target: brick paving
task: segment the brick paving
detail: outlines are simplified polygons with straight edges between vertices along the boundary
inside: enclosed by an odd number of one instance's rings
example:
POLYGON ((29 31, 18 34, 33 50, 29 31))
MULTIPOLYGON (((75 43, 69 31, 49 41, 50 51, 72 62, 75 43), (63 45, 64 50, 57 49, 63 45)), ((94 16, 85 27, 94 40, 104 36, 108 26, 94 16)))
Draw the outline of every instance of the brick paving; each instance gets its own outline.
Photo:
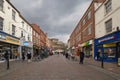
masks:
POLYGON ((85 63, 82 65, 83 64, 78 64, 77 60, 76 62, 66 59, 64 56, 60 55, 60 56, 55 55, 50 57, 49 57, 39 62, 33 62, 29 63, 27 62, 23 62, 23 63, 20 61, 11 62, 11 65, 10 70, 5 70, 1 68, 5 68, 3 64, 5 64, 4 63, 0 64, 1 67, 0 68, 0 73, 1 77, 0 75, 0 80, 119 80, 119 79, 112 77, 109 73, 104 70, 103 71, 98 67, 94 68, 96 67, 90 67, 88 63, 86 63, 87 59, 85 59, 85 63), (1 71, 1 69, 3 71, 1 73, 1 71), (1 66, 3 65, 3 67, 1 66), (4 75, 1 75, 2 74, 4 75))
MULTIPOLYGON (((118 74, 120 74, 120 67, 118 67, 117 63, 108 62, 104 62, 104 69, 115 73, 118 74)), ((96 61, 92 58, 85 58, 85 62, 90 64, 93 65, 98 66, 96 67, 101 67, 101 62, 100 61, 96 61)))

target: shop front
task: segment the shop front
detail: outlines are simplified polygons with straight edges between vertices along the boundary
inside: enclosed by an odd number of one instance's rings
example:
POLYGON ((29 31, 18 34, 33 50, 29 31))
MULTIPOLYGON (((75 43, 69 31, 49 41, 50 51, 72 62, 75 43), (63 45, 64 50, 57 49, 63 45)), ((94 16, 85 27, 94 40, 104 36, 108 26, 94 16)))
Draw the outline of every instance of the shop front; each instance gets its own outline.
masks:
POLYGON ((11 35, 8 34, 4 32, 0 31, 0 60, 4 60, 4 56, 5 50, 8 50, 9 52, 9 57, 10 59, 14 59, 18 57, 19 57, 19 50, 18 49, 20 45, 20 39, 11 35))
POLYGON ((118 44, 118 66, 120 66, 120 41, 118 44))
POLYGON ((98 57, 101 61, 102 60, 105 62, 118 62, 118 60, 120 57, 120 32, 118 31, 119 32, 115 32, 111 34, 105 36, 97 39, 95 39, 94 44, 94 59, 97 60, 98 60, 98 57))
POLYGON ((39 55, 40 51, 39 47, 35 45, 33 45, 33 56, 39 55))
POLYGON ((89 57, 93 55, 92 53, 93 49, 93 40, 89 40, 89 41, 82 43, 81 47, 82 45, 82 50, 85 54, 86 57, 89 57))
POLYGON ((22 47, 21 45, 22 49, 21 47, 22 50, 21 51, 26 53, 24 54, 27 54, 29 50, 32 54, 33 56, 33 43, 29 41, 24 41, 22 47))

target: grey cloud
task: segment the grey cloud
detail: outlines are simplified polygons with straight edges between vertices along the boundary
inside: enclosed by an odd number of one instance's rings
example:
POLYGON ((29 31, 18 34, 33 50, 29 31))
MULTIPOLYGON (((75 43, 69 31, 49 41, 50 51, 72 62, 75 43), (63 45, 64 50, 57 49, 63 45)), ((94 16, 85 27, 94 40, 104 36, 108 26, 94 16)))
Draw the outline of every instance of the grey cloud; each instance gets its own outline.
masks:
MULTIPOLYGON (((64 35, 64 34, 69 35, 72 31, 73 27, 75 27, 77 22, 74 22, 79 20, 77 20, 74 21, 67 19, 70 20, 62 23, 59 22, 62 20, 71 15, 76 11, 76 7, 81 5, 87 2, 89 2, 92 0, 23 0, 25 1, 21 0, 11 0, 11 1, 13 4, 21 13, 30 23, 37 23, 41 28, 44 32, 48 33, 49 36, 64 35)), ((81 8, 83 8, 82 5, 81 8)))

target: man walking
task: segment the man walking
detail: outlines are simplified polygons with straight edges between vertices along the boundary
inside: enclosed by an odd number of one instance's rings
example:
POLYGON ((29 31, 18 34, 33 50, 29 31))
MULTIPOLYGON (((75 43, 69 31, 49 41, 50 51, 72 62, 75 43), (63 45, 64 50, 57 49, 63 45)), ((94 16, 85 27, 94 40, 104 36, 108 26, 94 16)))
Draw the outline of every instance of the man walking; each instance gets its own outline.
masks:
POLYGON ((83 64, 84 56, 84 52, 82 51, 80 51, 80 62, 78 63, 83 64))
POLYGON ((6 50, 4 56, 5 60, 6 58, 7 66, 7 71, 9 68, 9 54, 8 50, 6 50))
POLYGON ((28 62, 31 62, 31 53, 32 52, 28 51, 27 56, 28 62))

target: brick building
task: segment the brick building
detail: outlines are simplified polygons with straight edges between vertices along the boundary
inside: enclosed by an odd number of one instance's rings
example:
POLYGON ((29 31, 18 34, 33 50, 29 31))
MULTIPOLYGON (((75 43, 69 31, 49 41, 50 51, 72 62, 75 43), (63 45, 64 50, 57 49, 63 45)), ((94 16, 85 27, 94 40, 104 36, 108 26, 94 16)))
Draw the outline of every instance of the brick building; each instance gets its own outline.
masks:
POLYGON ((40 42, 41 42, 40 39, 41 31, 38 25, 34 24, 31 24, 31 25, 33 29, 32 34, 33 38, 32 36, 33 42, 33 51, 34 55, 39 54, 40 50, 40 45, 41 47, 40 42))
POLYGON ((95 35, 95 30, 94 15, 94 1, 92 1, 90 5, 86 11, 83 16, 80 20, 72 33, 70 37, 70 42, 72 49, 75 49, 75 52, 76 54, 78 49, 82 49, 84 52, 86 56, 91 56, 93 51, 93 42, 95 35))
POLYGON ((84 14, 80 20, 70 36, 70 44, 71 52, 76 54, 79 48, 80 49, 84 51, 82 52, 84 52, 86 56, 93 56, 94 49, 94 45, 95 31, 95 6, 96 8, 95 3, 98 2, 96 3, 101 3, 105 1, 106 0, 93 0, 84 14))
POLYGON ((41 33, 40 38, 40 45, 44 48, 48 47, 46 45, 47 34, 45 34, 40 28, 40 35, 41 33))

